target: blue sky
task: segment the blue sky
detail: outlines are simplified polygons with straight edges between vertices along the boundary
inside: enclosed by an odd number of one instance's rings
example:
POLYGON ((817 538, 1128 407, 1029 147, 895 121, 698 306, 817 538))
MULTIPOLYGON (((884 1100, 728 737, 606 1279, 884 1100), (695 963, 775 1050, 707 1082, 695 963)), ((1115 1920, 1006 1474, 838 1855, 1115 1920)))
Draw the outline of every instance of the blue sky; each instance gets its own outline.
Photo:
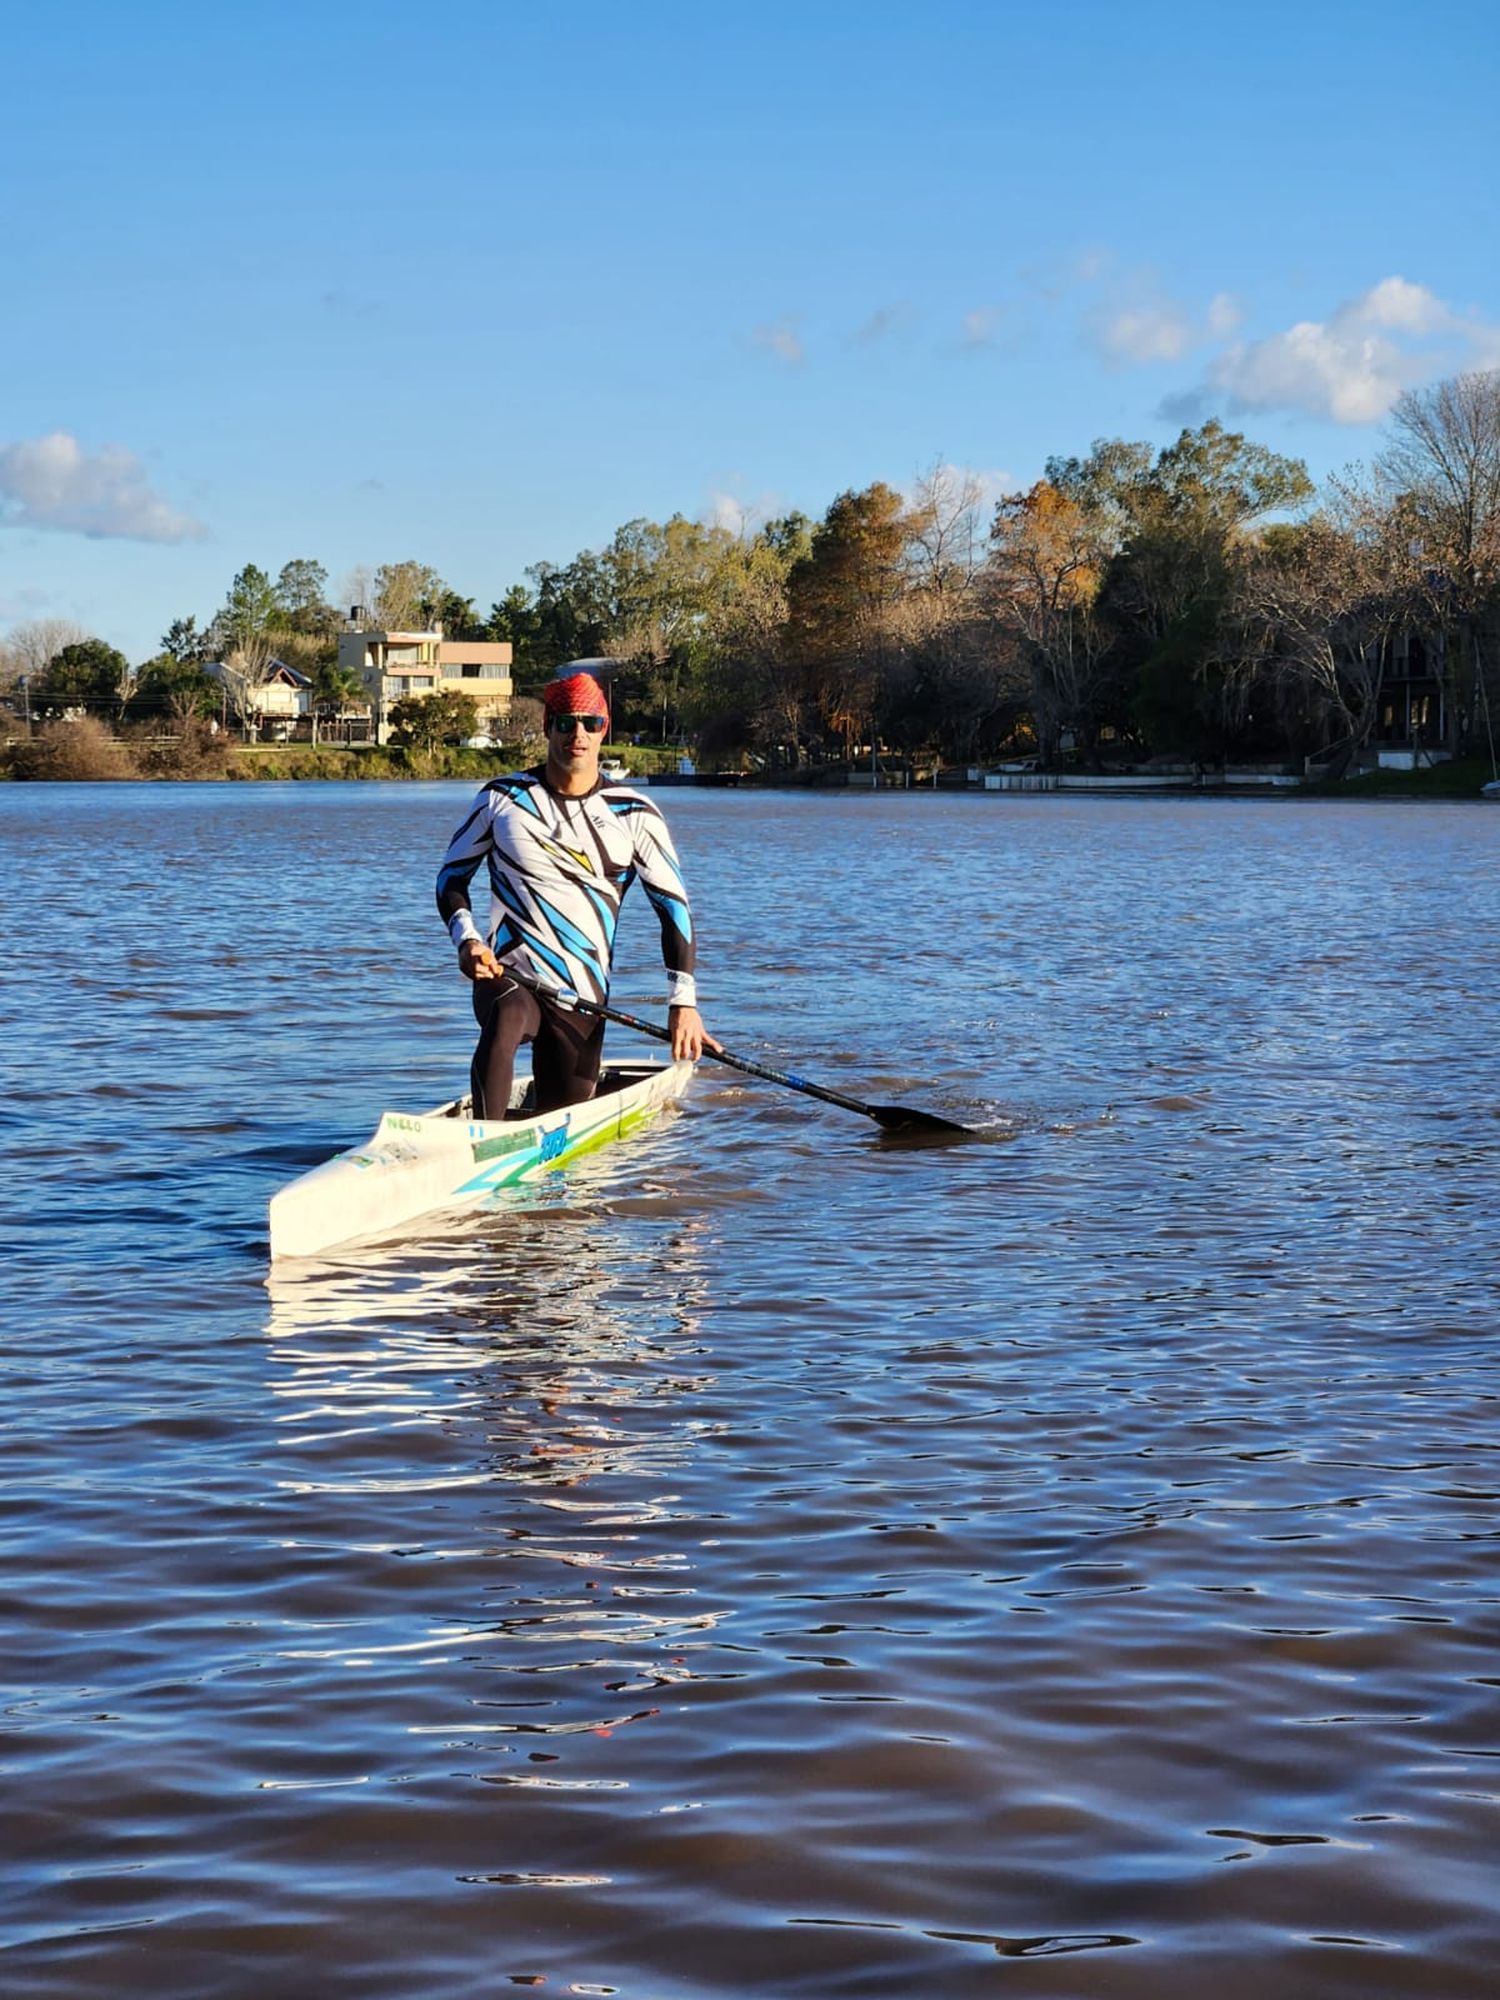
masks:
POLYGON ((211 616, 238 567, 314 556, 338 588, 355 567, 416 557, 485 607, 539 558, 563 561, 634 516, 757 517, 794 506, 819 515, 838 491, 880 478, 903 487, 939 457, 1002 488, 1104 435, 1165 440, 1211 413, 1326 474, 1378 451, 1383 415, 1402 388, 1467 368, 1499 367, 1500 9, 1491 4, 1110 5, 842 4, 434 5, 68 5, 8 20, 0 152, 0 632, 33 617, 71 617, 142 660, 177 615, 211 616))

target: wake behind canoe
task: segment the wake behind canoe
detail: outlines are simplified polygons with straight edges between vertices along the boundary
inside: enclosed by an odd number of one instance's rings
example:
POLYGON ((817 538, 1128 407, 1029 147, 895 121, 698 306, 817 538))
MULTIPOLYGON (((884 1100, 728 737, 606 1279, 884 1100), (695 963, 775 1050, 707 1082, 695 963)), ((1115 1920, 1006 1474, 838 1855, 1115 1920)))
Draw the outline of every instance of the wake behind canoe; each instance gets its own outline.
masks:
MULTIPOLYGON (((516 1109, 504 1120, 472 1120, 466 1098, 419 1115, 386 1111, 368 1144, 347 1150, 277 1191, 269 1205, 271 1259, 311 1257, 353 1242, 390 1235, 425 1216, 482 1203, 496 1192, 555 1168, 638 1127, 682 1093, 693 1072, 690 1063, 640 1062, 607 1065, 592 1100, 540 1115, 516 1109)), ((517 1085, 516 1104, 523 1102, 529 1079, 517 1085)))

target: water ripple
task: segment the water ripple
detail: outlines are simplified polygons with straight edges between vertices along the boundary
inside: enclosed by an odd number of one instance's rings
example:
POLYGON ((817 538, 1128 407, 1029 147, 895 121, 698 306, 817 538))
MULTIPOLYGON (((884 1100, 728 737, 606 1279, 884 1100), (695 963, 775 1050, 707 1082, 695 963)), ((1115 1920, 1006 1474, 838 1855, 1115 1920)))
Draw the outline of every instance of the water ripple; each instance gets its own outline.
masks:
MULTIPOLYGON (((1190 1994, 1488 2000, 1500 1947, 1493 1879, 1500 1392, 1494 1387, 1496 1098, 1489 1000, 1500 977, 1500 814, 1151 801, 676 797, 672 811, 710 936, 710 1021, 750 1055, 994 1126, 999 1145, 892 1150, 861 1120, 704 1069, 681 1115, 497 1209, 265 1282, 263 1202, 273 1186, 368 1129, 379 1106, 437 1102, 461 1081, 470 1027, 429 909, 431 865, 466 800, 461 787, 214 788, 119 786, 90 904, 44 893, 73 866, 67 787, 0 788, 0 836, 29 927, 0 940, 16 1028, 0 1047, 7 1298, 0 1311, 8 1473, 0 1519, 9 1630, 0 1716, 13 1792, 0 1901, 0 1974, 25 1999, 243 2000, 248 1992, 461 2000, 516 1988, 674 2000, 987 1995, 1011 1978, 1082 2000, 1190 1994), (191 955, 141 886, 214 872, 191 955), (891 889, 930 898, 943 926, 890 968, 891 889), (380 964, 356 992, 327 967, 368 953, 369 854, 383 856, 380 964), (111 1025, 82 1063, 47 1011, 103 1006, 111 1025), (816 851, 819 886, 788 918, 792 861, 816 851), (64 949, 78 920, 98 927, 88 967, 64 949), (268 845, 299 860, 268 886, 268 845)), ((647 918, 624 934, 622 1003, 657 1005, 647 918)))

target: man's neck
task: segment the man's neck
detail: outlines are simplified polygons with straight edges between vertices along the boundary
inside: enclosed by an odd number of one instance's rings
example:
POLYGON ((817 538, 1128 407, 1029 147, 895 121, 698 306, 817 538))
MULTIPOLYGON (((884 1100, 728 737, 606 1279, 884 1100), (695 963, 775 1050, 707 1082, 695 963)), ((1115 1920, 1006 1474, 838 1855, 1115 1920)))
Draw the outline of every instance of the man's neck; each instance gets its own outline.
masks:
POLYGON ((549 789, 559 796, 570 798, 587 796, 595 787, 598 781, 597 771, 590 775, 566 766, 559 772, 549 758, 544 768, 544 777, 549 789))

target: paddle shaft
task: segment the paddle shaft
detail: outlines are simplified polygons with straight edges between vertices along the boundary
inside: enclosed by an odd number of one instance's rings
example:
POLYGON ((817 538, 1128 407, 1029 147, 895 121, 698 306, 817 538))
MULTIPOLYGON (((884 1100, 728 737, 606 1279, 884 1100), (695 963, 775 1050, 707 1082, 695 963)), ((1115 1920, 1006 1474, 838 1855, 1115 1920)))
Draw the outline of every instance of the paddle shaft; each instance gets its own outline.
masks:
MULTIPOLYGON (((798 1076, 716 1048, 705 1047, 705 1057, 757 1078, 777 1084, 876 1120, 883 1124, 889 1123, 892 1113, 900 1109, 902 1117, 922 1118, 926 1114, 906 1113, 902 1107, 876 1107, 798 1076)), ((673 1040, 670 1030, 621 1010, 577 996, 567 996, 517 971, 513 966, 505 965, 505 974, 515 983, 539 995, 559 1002, 587 1015, 611 1021, 668 1044, 673 1040)), ((937 1125, 948 1121, 934 1120, 937 1125)))

